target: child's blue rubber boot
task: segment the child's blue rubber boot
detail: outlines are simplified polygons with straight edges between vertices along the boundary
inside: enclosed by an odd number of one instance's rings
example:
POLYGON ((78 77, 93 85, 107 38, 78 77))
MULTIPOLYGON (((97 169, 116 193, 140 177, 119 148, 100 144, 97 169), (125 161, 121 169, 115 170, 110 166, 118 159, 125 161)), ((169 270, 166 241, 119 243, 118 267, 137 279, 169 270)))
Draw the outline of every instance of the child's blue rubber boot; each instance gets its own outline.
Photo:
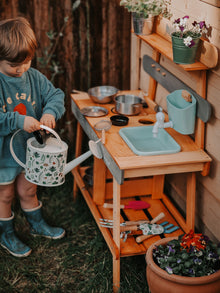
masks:
POLYGON ((30 225, 30 234, 34 236, 42 236, 48 238, 55 239, 59 239, 65 236, 65 231, 63 228, 53 227, 49 226, 45 221, 42 216, 42 202, 39 201, 39 206, 35 208, 31 209, 23 209, 26 218, 30 225))
POLYGON ((12 212, 12 216, 8 218, 0 218, 0 229, 1 233, 0 240, 0 245, 4 248, 11 254, 16 257, 24 257, 28 256, 31 252, 32 250, 26 245, 19 240, 15 234, 14 230, 13 225, 14 214, 12 212))

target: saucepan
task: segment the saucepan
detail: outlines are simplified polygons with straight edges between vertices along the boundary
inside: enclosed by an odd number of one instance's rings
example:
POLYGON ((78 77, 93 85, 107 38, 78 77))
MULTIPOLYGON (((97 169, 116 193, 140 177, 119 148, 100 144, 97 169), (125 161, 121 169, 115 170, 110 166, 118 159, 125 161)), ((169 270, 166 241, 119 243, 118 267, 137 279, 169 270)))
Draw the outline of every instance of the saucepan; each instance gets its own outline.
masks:
POLYGON ((147 107, 146 103, 144 101, 141 97, 133 95, 126 94, 124 95, 119 95, 115 97, 115 111, 120 114, 125 115, 138 115, 141 111, 143 107, 147 107))

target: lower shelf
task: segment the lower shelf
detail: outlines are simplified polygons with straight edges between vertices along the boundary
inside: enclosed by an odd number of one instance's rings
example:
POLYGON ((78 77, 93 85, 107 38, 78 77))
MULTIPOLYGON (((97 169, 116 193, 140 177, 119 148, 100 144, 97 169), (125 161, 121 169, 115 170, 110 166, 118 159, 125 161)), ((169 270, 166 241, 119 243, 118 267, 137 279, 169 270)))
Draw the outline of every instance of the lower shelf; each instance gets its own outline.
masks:
MULTIPOLYGON (((108 208, 104 208, 103 206, 99 206, 95 204, 92 198, 92 188, 87 188, 83 180, 79 170, 75 168, 72 172, 75 181, 85 199, 90 210, 111 252, 115 258, 131 256, 145 254, 150 245, 162 237, 178 236, 184 233, 181 228, 170 234, 164 234, 160 236, 154 236, 146 240, 139 244, 136 241, 136 237, 138 236, 138 232, 134 235, 129 234, 126 241, 121 238, 120 245, 120 250, 116 245, 113 239, 112 234, 112 229, 106 228, 100 226, 100 219, 113 219, 113 210, 108 208)), ((140 199, 149 203, 150 204, 150 208, 144 210, 140 210, 126 209, 121 210, 120 222, 128 221, 146 220, 150 220, 155 217, 162 212, 165 214, 165 217, 158 222, 159 223, 166 221, 173 225, 178 226, 178 224, 174 218, 168 210, 160 199, 153 199, 149 196, 141 196, 140 199)), ((134 196, 134 197, 125 198, 121 199, 121 204, 128 204, 130 201, 138 199, 134 196)), ((111 203, 110 199, 108 202, 111 203)))

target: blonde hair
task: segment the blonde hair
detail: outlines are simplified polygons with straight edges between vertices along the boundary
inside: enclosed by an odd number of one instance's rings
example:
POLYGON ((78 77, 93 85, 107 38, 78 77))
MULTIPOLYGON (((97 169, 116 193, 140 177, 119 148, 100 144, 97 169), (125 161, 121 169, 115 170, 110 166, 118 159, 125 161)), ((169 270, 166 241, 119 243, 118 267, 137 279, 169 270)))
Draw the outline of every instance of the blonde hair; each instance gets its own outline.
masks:
POLYGON ((4 20, 0 21, 0 60, 6 60, 13 63, 21 63, 25 61, 25 60, 29 60, 33 59, 37 46, 37 41, 34 33, 29 22, 25 18, 21 17, 16 17, 16 18, 4 20))

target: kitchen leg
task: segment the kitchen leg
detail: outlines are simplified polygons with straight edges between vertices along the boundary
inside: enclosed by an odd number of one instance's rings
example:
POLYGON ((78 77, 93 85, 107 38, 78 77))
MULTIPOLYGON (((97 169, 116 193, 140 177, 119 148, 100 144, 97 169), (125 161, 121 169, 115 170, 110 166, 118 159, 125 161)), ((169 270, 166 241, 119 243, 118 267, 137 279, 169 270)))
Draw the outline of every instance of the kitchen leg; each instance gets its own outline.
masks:
POLYGON ((113 239, 115 243, 119 250, 119 257, 117 260, 113 255, 113 292, 115 293, 119 291, 120 285, 120 207, 121 189, 121 185, 119 185, 114 177, 113 178, 113 224, 114 222, 113 231, 113 239))

